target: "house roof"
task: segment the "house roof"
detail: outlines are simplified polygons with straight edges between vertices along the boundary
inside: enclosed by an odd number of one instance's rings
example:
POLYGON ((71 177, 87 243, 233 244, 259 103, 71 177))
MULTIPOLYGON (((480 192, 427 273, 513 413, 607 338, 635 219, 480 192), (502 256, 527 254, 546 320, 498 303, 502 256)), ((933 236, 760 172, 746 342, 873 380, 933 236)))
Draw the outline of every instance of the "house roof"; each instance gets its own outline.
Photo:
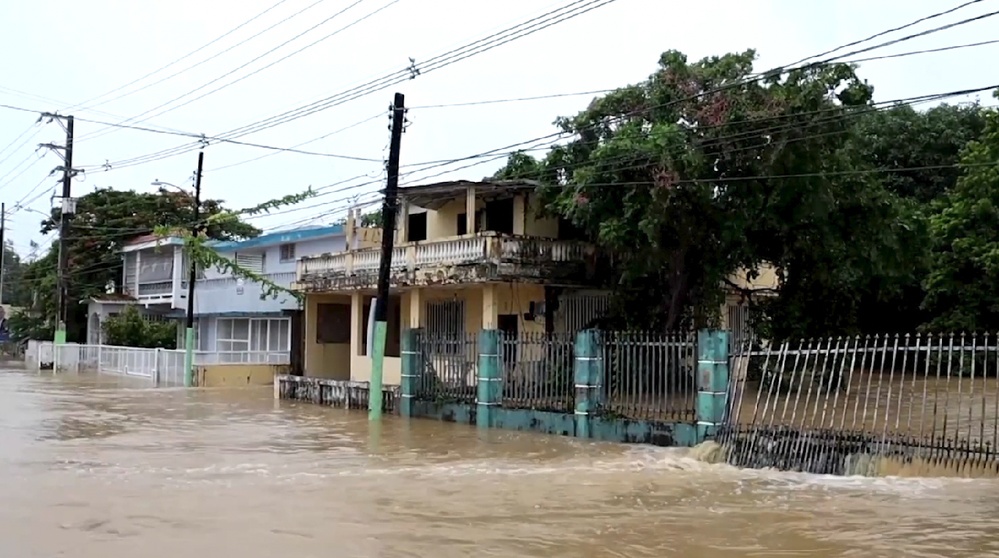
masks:
POLYGON ((319 238, 344 235, 345 231, 342 225, 303 227, 290 230, 270 232, 248 240, 211 243, 211 247, 215 250, 227 252, 290 243, 319 238))
POLYGON ((437 210, 460 195, 464 194, 470 187, 474 188, 476 197, 487 201, 511 197, 516 194, 535 190, 542 184, 531 180, 494 180, 474 181, 458 180, 400 188, 399 196, 414 205, 428 209, 437 210))
POLYGON ((137 301, 136 297, 121 293, 107 293, 94 296, 89 299, 81 301, 85 303, 89 302, 104 303, 133 303, 137 301))

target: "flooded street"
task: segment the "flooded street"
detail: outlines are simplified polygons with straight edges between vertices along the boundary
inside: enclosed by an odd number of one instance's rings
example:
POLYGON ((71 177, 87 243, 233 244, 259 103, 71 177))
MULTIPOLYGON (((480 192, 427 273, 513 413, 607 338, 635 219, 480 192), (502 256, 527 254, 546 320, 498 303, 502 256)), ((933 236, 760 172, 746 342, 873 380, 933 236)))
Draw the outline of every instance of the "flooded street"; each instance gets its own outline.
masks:
POLYGON ((272 400, 272 389, 221 390, 145 389, 142 384, 107 378, 43 375, 5 370, 0 377, 0 556, 17 558, 66 556, 76 558, 176 558, 183 555, 253 558, 487 556, 516 557, 742 557, 809 556, 960 557, 999 556, 999 484, 991 480, 838 478, 743 470, 699 462, 679 450, 587 443, 560 437, 501 431, 478 432, 473 428, 424 420, 406 422, 390 417, 374 432, 364 414, 272 400))

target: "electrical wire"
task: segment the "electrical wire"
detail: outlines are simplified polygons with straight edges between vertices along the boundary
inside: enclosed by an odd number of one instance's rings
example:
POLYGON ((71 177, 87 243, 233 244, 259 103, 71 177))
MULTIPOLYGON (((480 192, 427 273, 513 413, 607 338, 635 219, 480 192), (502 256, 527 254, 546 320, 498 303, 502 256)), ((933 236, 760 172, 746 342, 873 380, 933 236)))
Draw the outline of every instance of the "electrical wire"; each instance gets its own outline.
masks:
MULTIPOLYGON (((240 137, 275 127, 385 89, 406 81, 418 74, 422 75, 434 70, 439 69, 558 24, 608 4, 617 0, 574 0, 566 6, 505 30, 461 48, 453 50, 454 55, 446 53, 427 62, 412 66, 331 97, 215 136, 223 138, 240 137)), ((112 163, 111 168, 123 168, 172 157, 196 149, 198 145, 188 144, 112 163)))
MULTIPOLYGON (((355 21, 273 62, 242 76, 235 80, 170 108, 156 113, 142 120, 137 120, 141 117, 177 102, 241 70, 338 17, 366 0, 355 0, 352 4, 306 30, 234 69, 229 71, 194 89, 177 97, 119 123, 124 124, 137 121, 141 122, 170 112, 232 85, 273 66, 344 31, 353 27, 401 0, 392 0, 387 4, 355 21)), ((94 138, 111 133, 116 127, 103 132, 98 131, 84 138, 94 138)))
POLYGON ((134 90, 90 106, 85 106, 105 97, 127 88, 159 73, 191 57, 227 37, 287 2, 287 0, 279 0, 279 1, 215 39, 165 65, 158 68, 134 80, 95 97, 69 107, 63 110, 71 110, 84 107, 80 110, 87 110, 127 97, 163 82, 203 64, 236 48, 299 15, 326 0, 319 0, 275 24, 212 56, 167 77, 134 90))

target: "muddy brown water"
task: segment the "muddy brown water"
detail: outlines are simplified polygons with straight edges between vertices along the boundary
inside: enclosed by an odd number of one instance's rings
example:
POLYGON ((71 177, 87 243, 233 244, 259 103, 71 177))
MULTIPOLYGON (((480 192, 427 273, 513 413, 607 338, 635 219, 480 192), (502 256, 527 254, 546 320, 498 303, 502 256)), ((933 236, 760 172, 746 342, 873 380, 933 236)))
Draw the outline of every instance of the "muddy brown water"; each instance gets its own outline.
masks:
POLYGON ((175 558, 179 556, 288 557, 629 557, 774 557, 779 556, 948 557, 999 556, 999 482, 993 480, 840 478, 737 469, 699 461, 683 450, 592 443, 546 435, 498 431, 479 432, 466 426, 387 417, 380 427, 371 427, 365 414, 273 401, 271 389, 216 390, 146 389, 141 383, 86 376, 55 376, 0 370, 0 557, 175 558))

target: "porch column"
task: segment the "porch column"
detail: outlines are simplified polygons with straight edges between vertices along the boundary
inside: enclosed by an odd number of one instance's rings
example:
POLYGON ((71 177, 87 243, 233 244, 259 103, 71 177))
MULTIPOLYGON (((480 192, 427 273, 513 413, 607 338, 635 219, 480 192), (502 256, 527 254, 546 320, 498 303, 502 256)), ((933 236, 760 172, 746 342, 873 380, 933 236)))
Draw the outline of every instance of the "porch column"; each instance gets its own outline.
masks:
POLYGON ((403 243, 408 241, 408 226, 409 204, 408 200, 402 200, 400 204, 400 209, 397 216, 397 224, 398 236, 396 239, 396 243, 403 243))
POLYGON ((413 288, 409 293, 409 322, 408 327, 412 329, 417 329, 421 328, 423 304, 422 290, 419 288, 413 288))
POLYGON ((172 297, 177 297, 177 294, 181 292, 181 285, 184 275, 184 249, 181 247, 177 247, 174 252, 172 276, 172 297))
POLYGON ((350 355, 352 360, 356 356, 361 354, 362 329, 363 325, 363 298, 362 293, 358 292, 351 293, 350 332, 350 355))
POLYGON ((482 317, 481 330, 493 330, 498 328, 498 318, 499 310, 497 296, 497 289, 495 284, 487 284, 483 286, 482 295, 482 317))
POLYGON ((526 234, 526 225, 528 210, 528 198, 526 194, 515 196, 513 200, 513 213, 514 217, 513 228, 513 234, 518 235, 522 235, 526 234))
POLYGON ((356 243, 356 226, 355 209, 353 208, 348 209, 345 227, 345 252, 353 249, 356 243))
POLYGON ((475 234, 477 231, 475 227, 475 214, 476 208, 475 187, 468 187, 466 190, 466 234, 475 234))

